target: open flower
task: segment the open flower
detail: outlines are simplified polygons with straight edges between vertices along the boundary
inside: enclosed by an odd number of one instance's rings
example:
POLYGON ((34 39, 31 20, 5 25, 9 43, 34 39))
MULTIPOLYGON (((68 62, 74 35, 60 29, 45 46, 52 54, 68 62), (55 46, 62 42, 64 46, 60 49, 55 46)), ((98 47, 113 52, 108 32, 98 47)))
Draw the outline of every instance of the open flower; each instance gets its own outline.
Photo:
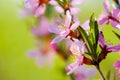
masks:
POLYGON ((61 23, 61 25, 55 26, 51 26, 49 29, 50 32, 52 33, 59 34, 57 35, 59 36, 54 39, 53 40, 51 43, 52 44, 57 43, 64 39, 68 37, 72 38, 76 37, 76 36, 73 31, 78 27, 80 23, 78 22, 80 21, 74 21, 76 22, 72 23, 72 18, 68 9, 66 13, 65 23, 61 23))
POLYGON ((115 8, 112 10, 112 14, 110 10, 109 4, 110 3, 106 2, 103 4, 105 9, 107 13, 108 14, 102 14, 99 19, 99 24, 101 25, 105 23, 110 22, 111 25, 115 28, 120 29, 120 9, 119 8, 115 8))
POLYGON ((114 65, 115 69, 117 69, 119 71, 117 75, 118 76, 120 76, 120 60, 118 60, 114 65))
POLYGON ((72 72, 76 70, 79 66, 83 64, 83 60, 84 56, 83 57, 84 51, 84 45, 80 42, 78 40, 74 40, 76 41, 71 45, 70 50, 72 53, 74 57, 75 55, 75 60, 76 58, 75 62, 74 62, 68 66, 67 67, 67 75, 71 74, 72 72))
POLYGON ((75 7, 75 5, 77 5, 81 4, 84 0, 71 0, 71 2, 70 3, 63 6, 61 6, 56 2, 58 1, 53 0, 53 2, 52 0, 50 4, 54 5, 55 6, 55 10, 59 13, 64 13, 64 11, 69 9, 71 14, 74 15, 78 14, 80 11, 80 9, 75 7))
POLYGON ((99 44, 101 48, 102 52, 100 56, 99 57, 100 61, 105 58, 107 54, 111 52, 115 52, 120 51, 120 44, 113 46, 107 44, 104 39, 102 32, 100 32, 99 34, 99 38, 98 42, 99 40, 99 44))

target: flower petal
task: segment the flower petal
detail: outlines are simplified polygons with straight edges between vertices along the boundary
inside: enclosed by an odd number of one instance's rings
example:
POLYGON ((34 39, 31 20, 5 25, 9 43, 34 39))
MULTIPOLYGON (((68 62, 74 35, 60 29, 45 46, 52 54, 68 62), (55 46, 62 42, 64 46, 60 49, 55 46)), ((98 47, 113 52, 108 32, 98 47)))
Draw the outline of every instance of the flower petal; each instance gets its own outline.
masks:
POLYGON ((104 8, 105 8, 107 13, 110 14, 110 6, 108 1, 107 1, 103 3, 104 8))
POLYGON ((70 11, 72 15, 75 15, 80 13, 80 9, 79 8, 75 8, 73 7, 69 9, 71 10, 70 11))
POLYGON ((67 10, 66 13, 65 23, 65 27, 69 28, 71 23, 72 16, 70 14, 69 10, 67 10))
POLYGON ((89 20, 86 20, 82 26, 83 29, 85 30, 89 30, 90 28, 89 24, 89 20))
POLYGON ((44 13, 46 9, 46 5, 44 4, 40 5, 35 11, 34 17, 35 15, 35 17, 39 17, 40 15, 44 14, 44 13))
POLYGON ((70 28, 72 30, 74 30, 78 28, 80 24, 80 22, 78 21, 73 24, 72 25, 70 28))
POLYGON ((111 26, 112 24, 112 27, 119 29, 120 29, 120 23, 119 23, 116 21, 110 19, 110 21, 109 19, 111 26))
POLYGON ((99 34, 99 40, 98 40, 101 47, 104 47, 105 43, 103 34, 102 33, 101 31, 99 34))
POLYGON ((61 41, 66 37, 62 36, 59 36, 55 38, 54 38, 51 43, 52 44, 53 44, 57 43, 61 41))
POLYGON ((114 8, 112 12, 114 17, 118 20, 120 19, 120 9, 116 8, 115 10, 114 8))
POLYGON ((120 69, 120 60, 118 60, 114 65, 115 69, 120 69))
POLYGON ((108 51, 110 51, 115 52, 120 51, 120 44, 119 44, 115 46, 108 47, 108 51))

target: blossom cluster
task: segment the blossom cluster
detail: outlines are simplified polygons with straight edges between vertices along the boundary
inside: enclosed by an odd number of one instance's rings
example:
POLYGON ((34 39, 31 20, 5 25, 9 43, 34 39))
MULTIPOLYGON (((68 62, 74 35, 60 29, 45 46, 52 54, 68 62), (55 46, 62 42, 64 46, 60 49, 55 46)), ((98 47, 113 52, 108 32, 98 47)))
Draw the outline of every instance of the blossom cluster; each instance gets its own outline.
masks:
MULTIPOLYGON (((69 56, 73 56, 75 61, 71 64, 66 67, 67 75, 75 74, 74 75, 76 76, 74 76, 76 80, 84 80, 89 77, 95 74, 95 70, 91 69, 84 71, 83 70, 86 66, 87 65, 92 65, 96 67, 102 77, 103 80, 105 80, 105 78, 102 73, 99 65, 102 60, 105 59, 108 54, 108 53, 120 51, 120 44, 112 45, 108 44, 104 38, 103 30, 99 28, 99 25, 110 23, 113 28, 120 29, 120 4, 119 0, 114 0, 114 2, 115 6, 114 6, 111 11, 110 5, 108 1, 104 2, 103 5, 106 11, 106 13, 102 13, 98 19, 94 18, 94 14, 87 20, 81 25, 79 20, 77 16, 78 15, 80 14, 80 9, 75 5, 83 5, 81 4, 85 1, 83 0, 26 0, 24 10, 22 10, 22 15, 32 15, 35 17, 34 18, 38 19, 38 25, 36 26, 32 26, 31 29, 31 33, 38 39, 36 44, 38 48, 38 50, 33 50, 29 52, 29 57, 37 59, 36 60, 38 65, 39 64, 40 65, 46 63, 46 62, 51 63, 50 61, 53 61, 54 57, 56 54, 62 57, 65 61, 65 62, 69 61, 69 56), (51 5, 52 9, 53 7, 56 14, 59 14, 56 19, 52 20, 50 20, 46 17, 45 16, 48 7, 50 7, 51 5), (62 45, 66 47, 65 48, 64 51, 59 44, 63 43, 61 42, 65 42, 66 43, 62 45), (56 33, 56 37, 53 39, 52 35, 54 37, 56 33)), ((120 61, 119 61, 113 66, 120 71, 120 61)), ((53 12, 49 12, 50 15, 53 12)))

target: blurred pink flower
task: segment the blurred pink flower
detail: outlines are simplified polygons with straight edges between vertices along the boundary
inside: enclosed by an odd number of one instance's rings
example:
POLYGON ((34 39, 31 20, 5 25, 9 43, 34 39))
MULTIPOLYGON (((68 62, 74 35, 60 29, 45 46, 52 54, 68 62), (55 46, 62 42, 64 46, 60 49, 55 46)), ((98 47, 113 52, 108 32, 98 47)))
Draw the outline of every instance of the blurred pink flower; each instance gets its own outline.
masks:
POLYGON ((50 25, 48 19, 44 17, 41 17, 40 22, 39 20, 39 25, 37 26, 32 27, 31 31, 33 35, 38 36, 43 36, 43 37, 49 34, 48 27, 49 29, 50 25))
POLYGON ((35 59, 36 63, 38 67, 45 66, 52 66, 52 64, 55 58, 55 53, 56 53, 54 49, 57 47, 55 45, 53 46, 54 45, 50 46, 49 43, 41 41, 43 42, 40 42, 40 40, 38 44, 37 42, 38 48, 39 49, 35 49, 28 51, 28 57, 35 59))
POLYGON ((120 76, 120 60, 118 60, 114 65, 115 69, 117 69, 119 71, 117 75, 118 76, 120 76))
POLYGON ((91 68, 86 68, 86 65, 83 65, 79 66, 80 67, 76 70, 75 75, 75 80, 84 80, 88 79, 93 76, 95 75, 96 71, 95 69, 91 68))
POLYGON ((111 11, 113 12, 111 14, 110 7, 108 1, 103 4, 105 9, 107 13, 108 14, 102 14, 99 19, 99 24, 101 25, 107 22, 111 22, 109 23, 115 28, 120 29, 120 9, 119 8, 115 8, 111 11))
POLYGON ((52 3, 50 2, 55 0, 26 0, 25 3, 25 9, 24 10, 20 10, 20 12, 23 16, 27 17, 25 16, 34 15, 36 17, 38 17, 44 14, 46 9, 46 4, 48 3, 52 3))
MULTIPOLYGON (((71 14, 74 15, 79 14, 80 10, 79 8, 75 8, 75 5, 79 5, 79 4, 83 3, 84 0, 71 0, 71 1, 67 7, 68 8, 69 8, 71 14)), ((57 3, 57 1, 53 0, 53 2, 52 0, 50 4, 54 5, 55 6, 55 10, 59 13, 64 13, 64 8, 57 3)))
POLYGON ((51 43, 52 44, 57 43, 61 41, 69 36, 70 37, 74 37, 69 34, 72 34, 73 32, 79 25, 80 24, 79 21, 75 21, 71 26, 72 20, 72 16, 70 14, 69 10, 67 10, 66 13, 65 23, 61 23, 61 25, 55 26, 51 26, 49 29, 50 32, 52 33, 59 34, 57 35, 59 36, 54 39, 53 40, 51 43))
POLYGON ((75 56, 75 60, 76 58, 75 62, 74 62, 68 66, 67 65, 66 71, 67 69, 67 75, 68 75, 75 71, 79 66, 83 64, 83 60, 84 56, 83 57, 84 51, 84 46, 80 41, 76 40, 75 39, 70 48, 71 53, 72 51, 73 56, 75 56))

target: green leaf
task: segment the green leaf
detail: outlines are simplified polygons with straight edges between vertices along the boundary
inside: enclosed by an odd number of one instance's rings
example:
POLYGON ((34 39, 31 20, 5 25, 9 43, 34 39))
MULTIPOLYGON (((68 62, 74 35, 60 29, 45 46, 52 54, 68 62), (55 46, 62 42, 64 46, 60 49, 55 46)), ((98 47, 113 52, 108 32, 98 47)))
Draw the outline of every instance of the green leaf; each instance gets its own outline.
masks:
POLYGON ((80 27, 78 28, 82 36, 85 41, 90 52, 91 53, 93 52, 91 51, 92 49, 92 45, 90 40, 89 37, 85 31, 82 27, 80 27))
POLYGON ((97 56, 96 52, 97 54, 96 50, 97 51, 98 38, 99 34, 98 24, 96 20, 94 18, 94 14, 93 14, 90 19, 90 24, 89 22, 90 28, 90 35, 88 36, 90 36, 93 49, 94 49, 93 54, 96 55, 96 58, 97 56))

